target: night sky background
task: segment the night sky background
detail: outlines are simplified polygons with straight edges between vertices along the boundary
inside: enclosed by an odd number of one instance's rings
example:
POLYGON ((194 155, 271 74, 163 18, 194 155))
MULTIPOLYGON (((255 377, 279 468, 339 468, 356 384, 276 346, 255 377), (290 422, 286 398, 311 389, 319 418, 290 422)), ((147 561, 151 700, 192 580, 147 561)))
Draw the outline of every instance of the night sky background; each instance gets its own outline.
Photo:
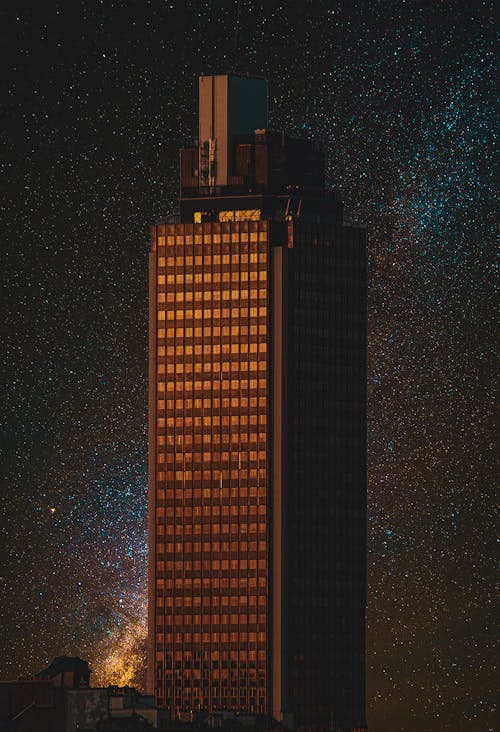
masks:
POLYGON ((7 3, 2 13, 1 206, 3 393, 1 399, 2 489, 0 499, 0 679, 38 671, 56 654, 77 654, 91 661, 94 684, 142 682, 145 652, 147 551, 147 260, 150 226, 176 208, 178 152, 184 138, 197 133, 197 75, 231 70, 269 78, 272 127, 323 140, 327 152, 329 181, 343 190, 347 215, 367 223, 370 234, 369 340, 369 501, 368 716, 371 732, 460 730, 470 732, 493 729, 492 618, 493 512, 490 508, 494 470, 493 429, 495 324, 493 138, 495 122, 492 3, 474 1, 268 2, 144 2, 7 3))

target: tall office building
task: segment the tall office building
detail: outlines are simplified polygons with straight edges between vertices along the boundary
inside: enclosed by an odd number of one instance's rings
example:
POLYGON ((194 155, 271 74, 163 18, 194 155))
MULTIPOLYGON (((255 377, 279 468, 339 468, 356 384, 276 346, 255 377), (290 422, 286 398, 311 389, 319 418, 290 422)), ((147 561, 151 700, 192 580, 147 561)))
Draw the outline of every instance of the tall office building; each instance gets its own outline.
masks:
POLYGON ((290 726, 345 730, 365 730, 366 460, 366 245, 364 229, 345 223, 339 194, 324 189, 324 157, 319 144, 267 130, 267 86, 264 80, 225 75, 199 78, 199 140, 181 151, 180 213, 170 221, 154 226, 150 262, 150 540, 149 683, 159 702, 175 716, 182 711, 231 709, 270 715, 290 726))

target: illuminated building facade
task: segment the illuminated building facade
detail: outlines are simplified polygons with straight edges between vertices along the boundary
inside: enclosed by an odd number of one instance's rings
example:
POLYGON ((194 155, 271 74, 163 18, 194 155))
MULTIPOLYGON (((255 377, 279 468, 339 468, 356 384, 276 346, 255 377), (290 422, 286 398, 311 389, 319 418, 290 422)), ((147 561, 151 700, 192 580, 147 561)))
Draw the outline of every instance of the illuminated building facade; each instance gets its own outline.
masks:
POLYGON ((364 647, 366 572, 366 245, 364 229, 345 225, 339 195, 325 190, 323 154, 316 144, 267 130, 267 91, 265 81, 227 75, 200 77, 200 142, 182 150, 180 216, 154 227, 150 265, 150 373, 149 426, 150 520, 149 685, 159 703, 175 716, 184 711, 230 709, 270 715, 289 724, 343 730, 365 730, 364 647))

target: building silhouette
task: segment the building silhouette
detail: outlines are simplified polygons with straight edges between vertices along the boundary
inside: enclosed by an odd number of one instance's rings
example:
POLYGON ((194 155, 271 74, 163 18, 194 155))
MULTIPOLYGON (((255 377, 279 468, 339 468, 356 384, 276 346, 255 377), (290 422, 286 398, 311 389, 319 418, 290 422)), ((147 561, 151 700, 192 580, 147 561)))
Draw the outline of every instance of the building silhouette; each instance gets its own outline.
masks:
POLYGON ((159 703, 175 717, 188 710, 233 710, 270 715, 290 726, 352 731, 365 729, 366 465, 366 236, 363 228, 346 222, 339 193, 325 189, 323 153, 320 144, 268 130, 266 81, 223 74, 199 78, 199 138, 181 150, 180 214, 153 227, 150 275, 149 461, 150 491, 149 684, 159 703))
POLYGON ((34 676, 27 676, 14 680, 0 680, 0 731, 5 732, 86 732, 121 730, 140 732, 151 729, 164 729, 169 723, 165 711, 156 709, 153 696, 142 696, 134 688, 109 686, 105 688, 90 687, 91 673, 88 662, 78 657, 61 656, 55 658, 50 664, 34 676))

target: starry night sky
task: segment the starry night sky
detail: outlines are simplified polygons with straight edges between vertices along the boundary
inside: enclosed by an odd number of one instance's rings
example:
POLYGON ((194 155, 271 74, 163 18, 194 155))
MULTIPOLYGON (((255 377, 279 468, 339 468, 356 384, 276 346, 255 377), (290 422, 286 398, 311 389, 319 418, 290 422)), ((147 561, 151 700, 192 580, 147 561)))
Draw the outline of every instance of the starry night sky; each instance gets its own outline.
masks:
POLYGON ((368 715, 371 732, 460 730, 470 732, 493 729, 492 637, 493 513, 490 508, 494 470, 493 425, 495 323, 493 137, 495 121, 492 3, 406 0, 268 2, 110 1, 14 3, 0 14, 3 29, 2 180, 2 327, 4 382, 1 404, 2 488, 0 498, 0 679, 35 672, 56 654, 78 654, 92 662, 94 683, 143 681, 147 560, 146 549, 147 257, 150 226, 176 208, 178 151, 184 138, 196 133, 198 74, 233 71, 268 77, 272 126, 325 141, 330 183, 343 189, 347 215, 367 223, 370 233, 369 346, 369 522, 368 715))

